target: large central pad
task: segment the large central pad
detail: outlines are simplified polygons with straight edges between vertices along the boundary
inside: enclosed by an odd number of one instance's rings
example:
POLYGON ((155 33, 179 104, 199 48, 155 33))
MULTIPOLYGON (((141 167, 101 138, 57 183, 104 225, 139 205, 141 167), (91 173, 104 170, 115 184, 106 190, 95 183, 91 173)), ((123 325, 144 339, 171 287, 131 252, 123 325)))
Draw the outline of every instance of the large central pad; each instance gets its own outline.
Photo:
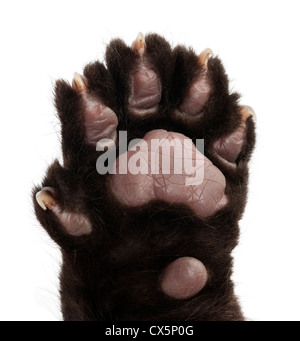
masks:
POLYGON ((116 161, 115 167, 117 174, 112 175, 110 179, 110 185, 114 194, 121 203, 134 207, 142 205, 154 200, 162 200, 172 204, 186 204, 198 215, 202 217, 208 217, 226 205, 227 199, 224 193, 226 184, 225 178, 221 171, 207 158, 199 151, 191 140, 182 134, 163 130, 153 130, 146 134, 143 139, 129 148, 128 152, 121 154, 116 161))

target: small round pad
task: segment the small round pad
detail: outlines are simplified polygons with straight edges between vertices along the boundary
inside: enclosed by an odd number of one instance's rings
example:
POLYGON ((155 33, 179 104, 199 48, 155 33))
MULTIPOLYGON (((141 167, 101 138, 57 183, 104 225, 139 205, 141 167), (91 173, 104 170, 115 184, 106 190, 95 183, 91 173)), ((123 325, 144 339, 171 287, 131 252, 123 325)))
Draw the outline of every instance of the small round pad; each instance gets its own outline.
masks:
POLYGON ((161 283, 161 288, 163 292, 167 295, 176 299, 186 299, 192 297, 198 293, 205 285, 207 281, 207 272, 205 267, 202 262, 195 258, 191 257, 181 257, 171 263, 164 271, 161 283))

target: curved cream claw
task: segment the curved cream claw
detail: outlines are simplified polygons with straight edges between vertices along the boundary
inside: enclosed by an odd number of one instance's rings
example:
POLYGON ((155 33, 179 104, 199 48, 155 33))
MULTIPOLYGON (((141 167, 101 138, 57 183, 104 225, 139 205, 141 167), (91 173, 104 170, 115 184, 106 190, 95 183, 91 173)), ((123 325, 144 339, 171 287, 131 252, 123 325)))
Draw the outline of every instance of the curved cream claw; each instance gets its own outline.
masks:
POLYGON ((92 231, 92 226, 90 221, 88 217, 83 214, 71 211, 62 210, 56 199, 54 198, 55 194, 54 188, 50 187, 43 187, 36 195, 36 199, 41 208, 45 210, 49 209, 59 220, 63 227, 67 233, 73 236, 81 236, 86 234, 90 234, 92 231))
POLYGON ((141 54, 143 54, 145 50, 146 45, 145 42, 145 38, 144 36, 140 31, 137 36, 137 37, 132 44, 132 49, 141 54))
POLYGON ((87 88, 86 83, 83 77, 79 73, 75 72, 74 75, 72 83, 72 87, 79 93, 85 91, 87 88))
POLYGON ((208 60, 212 55, 213 57, 213 51, 209 48, 207 48, 201 52, 198 59, 199 63, 200 64, 204 66, 206 69, 208 60))
POLYGON ((47 210, 47 208, 52 211, 57 204, 57 202, 54 197, 55 191, 52 187, 43 187, 42 190, 37 193, 36 194, 36 198, 37 202, 40 206, 42 209, 47 210))
POLYGON ((241 106, 240 109, 240 113, 242 117, 242 121, 245 122, 246 122, 249 117, 253 117, 253 118, 256 122, 257 118, 257 117, 253 108, 249 106, 244 105, 246 106, 241 106))

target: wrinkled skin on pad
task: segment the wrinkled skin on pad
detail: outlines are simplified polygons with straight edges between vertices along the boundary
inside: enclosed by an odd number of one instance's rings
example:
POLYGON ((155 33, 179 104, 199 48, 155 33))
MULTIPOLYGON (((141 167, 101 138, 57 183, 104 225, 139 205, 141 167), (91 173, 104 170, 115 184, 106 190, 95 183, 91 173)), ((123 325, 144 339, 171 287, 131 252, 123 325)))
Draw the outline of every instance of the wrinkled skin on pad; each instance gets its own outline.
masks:
POLYGON ((111 108, 108 107, 98 100, 96 100, 84 91, 81 94, 84 107, 84 123, 86 135, 86 138, 89 143, 96 143, 100 140, 106 138, 116 140, 117 137, 116 130, 118 123, 118 119, 116 115, 111 108), (98 128, 101 127, 101 130, 98 128))
POLYGON ((245 123, 243 123, 237 130, 230 134, 222 137, 218 140, 215 142, 214 147, 217 154, 225 160, 233 164, 236 160, 242 149, 244 143, 245 135, 245 123))
POLYGON ((137 144, 126 153, 122 154, 116 161, 116 169, 120 171, 110 178, 110 185, 113 192, 117 199, 126 205, 133 207, 142 205, 154 200, 162 200, 172 204, 184 204, 189 206, 193 210, 195 214, 201 217, 208 217, 226 205, 227 199, 224 193, 225 191, 226 181, 224 176, 219 169, 214 166, 211 161, 198 151, 190 139, 181 134, 173 132, 168 132, 164 130, 155 130, 146 134, 141 143, 137 144), (132 164, 132 160, 136 154, 132 149, 136 150, 139 155, 140 166, 136 171, 132 164), (155 148, 151 148, 152 141, 159 141, 155 148), (171 144, 167 143, 163 148, 165 141, 171 142, 171 144), (121 172, 124 173, 128 170, 127 174, 117 174, 121 172), (162 159, 166 160, 164 169, 164 163, 162 159), (137 174, 132 174, 131 169, 137 174), (174 147, 167 148, 172 144, 174 147))
POLYGON ((153 113, 158 109, 158 105, 161 99, 161 85, 158 76, 152 69, 148 67, 142 62, 134 73, 132 77, 131 94, 128 101, 128 108, 130 112, 139 115, 143 115, 153 113))
POLYGON ((189 90, 184 99, 184 100, 179 109, 180 112, 193 116, 199 114, 202 110, 209 98, 211 93, 211 87, 208 79, 206 74, 203 74, 200 78, 193 82, 189 90))

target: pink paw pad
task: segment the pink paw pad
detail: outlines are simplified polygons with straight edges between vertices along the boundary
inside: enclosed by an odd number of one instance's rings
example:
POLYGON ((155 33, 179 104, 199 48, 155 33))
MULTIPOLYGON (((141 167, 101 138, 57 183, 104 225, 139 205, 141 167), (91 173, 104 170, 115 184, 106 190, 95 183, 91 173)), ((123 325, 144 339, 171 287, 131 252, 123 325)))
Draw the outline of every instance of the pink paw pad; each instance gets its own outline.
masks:
POLYGON ((173 204, 184 204, 191 208, 199 217, 207 217, 213 214, 227 204, 227 198, 225 194, 226 179, 220 170, 213 165, 211 161, 198 151, 192 141, 183 135, 175 132, 168 132, 164 130, 153 130, 146 134, 141 142, 136 145, 117 159, 115 168, 117 173, 112 175, 110 179, 111 190, 119 201, 127 206, 133 207, 143 205, 153 200, 161 200, 173 204), (181 167, 179 160, 184 161, 181 167), (156 140, 158 144, 155 145, 156 140))
POLYGON ((134 73, 132 77, 131 94, 128 101, 128 108, 131 113, 138 115, 144 115, 154 113, 158 110, 159 103, 161 99, 161 86, 160 81, 157 74, 150 68, 146 66, 142 61, 138 68, 134 73))
POLYGON ((83 105, 83 121, 85 129, 86 139, 88 143, 96 144, 99 140, 107 138, 116 141, 117 137, 116 129, 118 125, 118 119, 116 115, 112 109, 107 106, 100 100, 95 98, 88 92, 87 87, 87 79, 86 79, 75 72, 73 83, 73 88, 78 92, 82 99, 83 105))
POLYGON ((187 95, 186 95, 182 104, 180 105, 179 110, 182 113, 189 115, 194 116, 200 113, 208 100, 210 96, 211 91, 211 87, 208 79, 206 74, 194 81, 188 91, 187 95))
POLYGON ((137 115, 142 116, 155 113, 158 109, 161 98, 161 83, 159 78, 157 74, 152 67, 148 65, 146 57, 145 58, 146 45, 144 37, 140 32, 136 39, 132 45, 132 49, 138 54, 139 58, 138 65, 131 76, 131 92, 128 101, 128 109, 130 113, 137 115))
POLYGON ((200 74, 197 79, 193 81, 184 98, 182 103, 178 109, 180 113, 186 114, 191 116, 195 116, 201 112, 209 99, 211 94, 211 86, 210 81, 208 75, 208 67, 207 65, 209 57, 214 53, 209 49, 205 49, 199 56, 198 60, 199 66, 202 69, 200 74))

